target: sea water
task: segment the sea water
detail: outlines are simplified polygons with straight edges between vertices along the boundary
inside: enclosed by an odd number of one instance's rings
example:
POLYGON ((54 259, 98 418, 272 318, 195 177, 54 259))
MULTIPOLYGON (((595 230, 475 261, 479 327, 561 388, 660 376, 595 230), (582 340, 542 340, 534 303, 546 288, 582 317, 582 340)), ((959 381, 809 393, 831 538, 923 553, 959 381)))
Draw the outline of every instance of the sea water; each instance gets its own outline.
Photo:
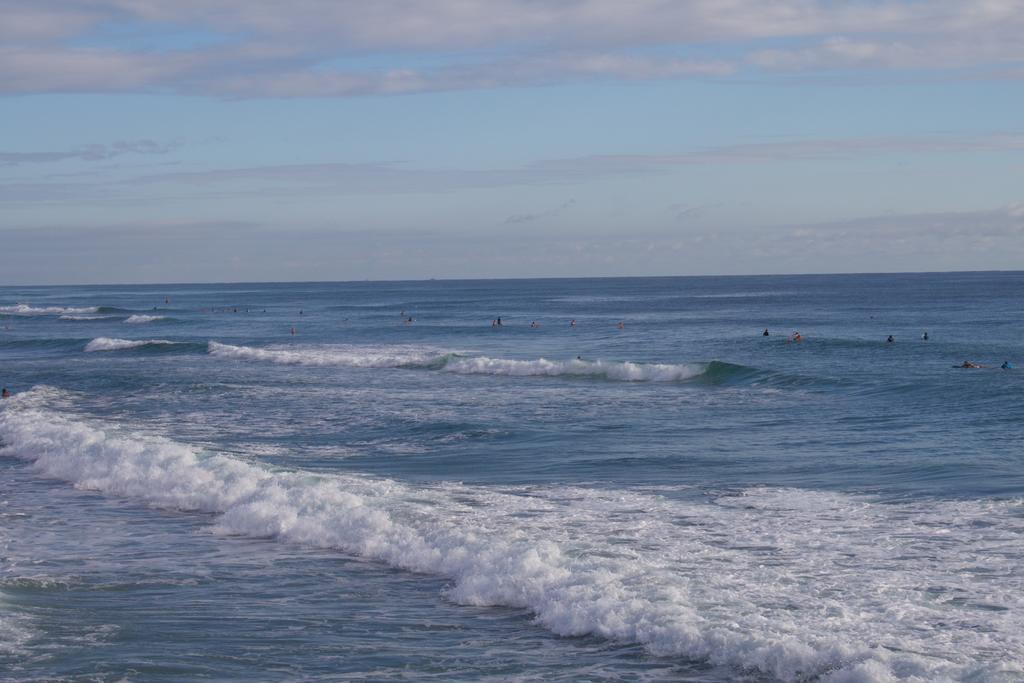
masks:
POLYGON ((1018 681, 1024 679, 1024 333, 1022 272, 944 274, 0 288, 0 381, 15 394, 0 404, 0 680, 357 680, 1018 681), (958 369, 965 359, 987 367, 958 369))

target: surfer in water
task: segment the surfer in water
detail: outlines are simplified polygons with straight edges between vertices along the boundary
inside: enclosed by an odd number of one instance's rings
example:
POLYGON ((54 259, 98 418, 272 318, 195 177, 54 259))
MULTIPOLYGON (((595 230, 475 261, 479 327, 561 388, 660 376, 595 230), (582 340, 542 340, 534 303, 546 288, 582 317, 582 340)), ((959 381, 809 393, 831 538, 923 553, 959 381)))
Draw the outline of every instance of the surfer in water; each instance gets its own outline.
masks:
POLYGON ((762 334, 762 336, 766 337, 770 336, 768 328, 765 328, 765 329, 762 334))
POLYGON ((1002 369, 1013 369, 1013 365, 1008 361, 1004 361, 1004 363, 999 367, 1002 369))
POLYGON ((0 398, 6 399, 10 397, 12 395, 6 387, 3 387, 1 392, 0 390, 0 398))
POLYGON ((972 362, 968 360, 964 360, 962 364, 958 367, 963 368, 979 369, 985 366, 978 364, 972 362))
POLYGON ((894 339, 893 335, 889 335, 887 338, 886 342, 889 343, 894 343, 895 340, 894 339))
POLYGON ((929 340, 929 336, 927 331, 925 331, 922 336, 922 340, 926 341, 929 340))

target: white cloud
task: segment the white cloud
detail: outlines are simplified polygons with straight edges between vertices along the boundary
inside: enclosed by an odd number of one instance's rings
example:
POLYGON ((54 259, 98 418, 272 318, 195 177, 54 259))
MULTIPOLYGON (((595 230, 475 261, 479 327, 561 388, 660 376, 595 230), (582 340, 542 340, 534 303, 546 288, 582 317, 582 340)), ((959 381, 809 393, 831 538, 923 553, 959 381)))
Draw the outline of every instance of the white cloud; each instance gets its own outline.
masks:
POLYGON ((972 30, 1016 17, 1020 2, 959 2, 952 0, 835 3, 824 0, 690 0, 686 2, 671 0, 556 0, 436 0, 412 3, 405 0, 298 0, 285 4, 269 0, 179 0, 171 4, 160 0, 109 0, 98 4, 145 21, 165 23, 200 23, 230 33, 246 33, 281 38, 301 36, 304 40, 321 40, 356 50, 460 49, 530 44, 595 48, 804 36, 838 32, 919 31, 922 24, 945 30, 972 30))
POLYGON ((67 3, 57 5, 24 2, 17 0, 0 0, 0 41, 7 43, 15 42, 26 43, 38 41, 49 41, 74 35, 101 21, 106 12, 91 11, 78 5, 67 3))
POLYGON ((979 44, 976 40, 956 38, 938 40, 935 36, 919 37, 908 40, 853 39, 845 37, 830 37, 813 46, 790 49, 777 49, 756 51, 750 55, 750 61, 758 66, 773 70, 844 69, 860 68, 883 69, 959 69, 983 66, 994 66, 1024 61, 1024 46, 1016 35, 990 38, 979 44))
POLYGON ((267 0, 94 0, 86 4, 72 0, 37 3, 0 0, 0 93, 156 91, 254 97, 339 96, 498 87, 610 78, 624 80, 727 77, 741 68, 792 71, 827 68, 898 69, 1002 67, 995 75, 1018 77, 1012 67, 1024 61, 1024 0, 881 0, 854 2, 823 0, 692 0, 686 3, 673 0, 433 0, 427 3, 404 0, 297 0, 287 3, 267 0), (121 26, 120 35, 138 38, 133 44, 147 45, 151 36, 167 36, 164 50, 80 46, 104 44, 100 26, 121 26), (174 36, 193 30, 220 37, 216 47, 173 47, 174 36), (383 57, 391 66, 359 69, 342 67, 350 58, 383 57), (708 57, 722 49, 736 58, 708 57))
POLYGON ((174 55, 139 54, 107 49, 70 49, 59 47, 46 48, 2 47, 0 51, 0 92, 23 93, 83 91, 104 92, 153 89, 187 74, 202 63, 196 56, 184 54, 174 55))

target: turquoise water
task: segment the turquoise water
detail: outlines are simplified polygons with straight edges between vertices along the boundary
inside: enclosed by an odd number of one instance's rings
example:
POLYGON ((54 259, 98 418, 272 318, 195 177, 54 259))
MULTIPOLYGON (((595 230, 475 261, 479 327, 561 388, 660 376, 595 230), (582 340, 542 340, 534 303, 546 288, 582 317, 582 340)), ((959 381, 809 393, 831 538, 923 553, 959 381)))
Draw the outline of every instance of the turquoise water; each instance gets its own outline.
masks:
POLYGON ((1021 446, 1024 370, 1001 370, 1001 362, 1020 364, 1024 273, 0 288, 0 382, 16 393, 0 407, 0 668, 10 678, 289 680, 309 679, 1012 681, 1024 679, 1024 459, 1021 446), (966 359, 987 367, 954 369, 966 359))

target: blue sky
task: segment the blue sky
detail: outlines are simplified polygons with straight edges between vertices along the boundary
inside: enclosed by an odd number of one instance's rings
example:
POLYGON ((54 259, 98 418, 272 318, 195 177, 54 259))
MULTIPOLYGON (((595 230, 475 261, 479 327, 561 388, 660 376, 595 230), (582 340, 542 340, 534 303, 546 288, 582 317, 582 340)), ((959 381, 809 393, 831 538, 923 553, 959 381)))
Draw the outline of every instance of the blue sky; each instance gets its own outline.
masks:
POLYGON ((1019 269, 1024 262, 1024 4, 1019 0, 946 1, 704 0, 488 0, 360 1, 160 0, 0 1, 0 284, 45 283, 371 279, 1019 269))

